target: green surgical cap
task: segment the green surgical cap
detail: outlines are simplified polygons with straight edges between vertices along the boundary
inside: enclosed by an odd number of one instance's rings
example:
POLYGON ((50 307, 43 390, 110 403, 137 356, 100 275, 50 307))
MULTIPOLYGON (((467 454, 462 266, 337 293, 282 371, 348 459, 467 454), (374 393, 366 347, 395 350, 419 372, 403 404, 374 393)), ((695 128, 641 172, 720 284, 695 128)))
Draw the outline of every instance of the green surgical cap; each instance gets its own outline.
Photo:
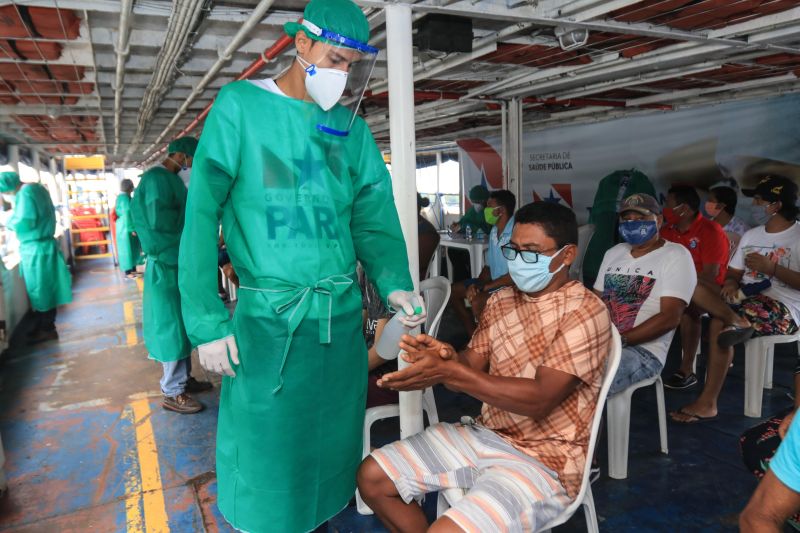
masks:
POLYGON ((182 153, 193 157, 199 142, 196 138, 189 136, 185 136, 174 140, 168 145, 168 153, 182 153))
POLYGON ((11 171, 4 171, 0 173, 0 193, 8 193, 16 190, 21 182, 20 178, 17 172, 11 171))
POLYGON ((489 191, 482 185, 476 185, 470 189, 468 196, 471 202, 476 203, 484 203, 489 197, 489 191))
MULTIPOLYGON (((311 0, 304 9, 303 19, 314 24, 320 28, 365 44, 369 41, 369 23, 361 10, 352 0, 311 0)), ((299 30, 303 30, 312 39, 325 42, 321 36, 314 35, 297 22, 289 22, 284 25, 285 32, 293 38, 299 30)))

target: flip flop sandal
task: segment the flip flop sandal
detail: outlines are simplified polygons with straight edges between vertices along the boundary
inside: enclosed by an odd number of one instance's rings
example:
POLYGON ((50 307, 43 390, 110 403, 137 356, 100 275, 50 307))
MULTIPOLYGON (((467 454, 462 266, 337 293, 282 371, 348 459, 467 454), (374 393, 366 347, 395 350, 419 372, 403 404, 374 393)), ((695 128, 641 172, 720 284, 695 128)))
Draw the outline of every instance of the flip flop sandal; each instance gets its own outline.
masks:
POLYGON ((670 419, 673 423, 686 425, 690 425, 707 422, 714 420, 719 417, 716 415, 707 417, 685 411, 682 407, 681 409, 674 413, 670 413, 670 419), (673 417, 672 414, 680 414, 689 417, 688 419, 684 420, 679 420, 673 417))
POLYGON ((754 332, 754 328, 752 327, 729 326, 720 333, 717 341, 719 346, 723 348, 728 348, 746 341, 751 338, 754 332))

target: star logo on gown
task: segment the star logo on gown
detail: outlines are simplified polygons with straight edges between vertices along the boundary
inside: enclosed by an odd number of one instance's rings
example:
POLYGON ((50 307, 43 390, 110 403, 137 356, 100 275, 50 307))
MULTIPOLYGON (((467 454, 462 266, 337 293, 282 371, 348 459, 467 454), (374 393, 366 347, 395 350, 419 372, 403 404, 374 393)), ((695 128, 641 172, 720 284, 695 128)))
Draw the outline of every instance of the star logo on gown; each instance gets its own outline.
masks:
POLYGON ((315 182, 320 189, 326 189, 324 176, 327 168, 323 160, 315 157, 310 146, 307 145, 303 158, 299 159, 291 159, 295 167, 295 183, 298 190, 307 185, 311 187, 315 182))

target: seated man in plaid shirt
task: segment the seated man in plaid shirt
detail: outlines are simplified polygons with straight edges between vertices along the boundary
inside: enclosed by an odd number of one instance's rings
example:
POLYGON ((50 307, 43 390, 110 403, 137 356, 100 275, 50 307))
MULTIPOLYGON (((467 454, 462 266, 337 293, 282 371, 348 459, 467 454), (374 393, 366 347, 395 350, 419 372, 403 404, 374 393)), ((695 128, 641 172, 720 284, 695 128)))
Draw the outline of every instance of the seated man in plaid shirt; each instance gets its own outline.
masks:
POLYGON ((425 493, 452 488, 463 488, 467 494, 431 526, 429 531, 525 531, 538 529, 562 512, 579 493, 592 422, 610 348, 611 324, 604 303, 578 282, 569 280, 568 271, 577 254, 577 223, 573 212, 563 206, 538 201, 519 209, 509 244, 502 247, 514 285, 497 292, 489 299, 477 330, 465 352, 457 353, 451 346, 425 335, 404 337, 401 345, 411 366, 383 377, 378 385, 395 390, 420 390, 439 383, 484 401, 480 419, 460 424, 439 423, 416 435, 374 451, 361 465, 357 479, 361 496, 391 531, 425 531, 429 526, 418 502, 425 493))

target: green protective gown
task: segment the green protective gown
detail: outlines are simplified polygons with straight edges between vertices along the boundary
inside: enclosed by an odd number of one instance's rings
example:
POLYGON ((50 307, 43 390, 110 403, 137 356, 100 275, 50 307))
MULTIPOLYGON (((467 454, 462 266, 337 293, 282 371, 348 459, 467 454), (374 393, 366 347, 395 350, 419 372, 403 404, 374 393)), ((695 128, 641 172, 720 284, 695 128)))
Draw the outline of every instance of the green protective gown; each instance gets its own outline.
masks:
MULTIPOLYGON (((217 438, 218 506, 225 517, 235 528, 256 533, 310 531, 345 507, 354 493, 356 470, 360 462, 368 360, 361 330, 361 299, 355 276, 357 258, 384 299, 394 290, 412 290, 405 245, 394 204, 389 174, 365 122, 358 118, 348 137, 335 137, 315 130, 322 112, 316 104, 276 95, 246 81, 231 83, 221 90, 208 117, 193 164, 186 223, 181 243, 180 282, 185 322, 193 345, 207 343, 235 333, 240 361, 235 378, 223 377, 217 438), (242 284, 233 320, 216 294, 217 230, 220 217, 230 258, 242 284)), ((331 112, 346 112, 337 106, 331 112)))
POLYGON ((142 258, 141 245, 137 236, 131 233, 134 232, 130 206, 131 208, 131 195, 122 192, 117 198, 115 206, 115 211, 117 215, 116 226, 116 236, 117 250, 120 269, 124 272, 134 269, 137 265, 142 264, 142 258))
POLYGON ((131 215, 134 229, 138 236, 147 259, 144 280, 143 309, 143 334, 145 345, 152 358, 160 362, 176 361, 190 356, 191 348, 181 316, 181 301, 178 286, 178 256, 181 233, 183 228, 186 202, 186 187, 178 176, 161 165, 147 170, 142 175, 131 204, 131 215))
POLYGON ((472 227, 473 234, 477 233, 478 230, 482 230, 488 236, 492 228, 485 219, 483 212, 478 212, 471 206, 458 222, 460 226, 460 233, 465 233, 467 225, 472 227))
POLYGON ((20 243, 21 272, 32 307, 35 311, 47 311, 72 301, 71 284, 71 276, 57 241, 54 237, 56 220, 54 207, 49 193, 45 187, 38 183, 23 185, 16 195, 13 212, 6 226, 15 232, 20 243))

